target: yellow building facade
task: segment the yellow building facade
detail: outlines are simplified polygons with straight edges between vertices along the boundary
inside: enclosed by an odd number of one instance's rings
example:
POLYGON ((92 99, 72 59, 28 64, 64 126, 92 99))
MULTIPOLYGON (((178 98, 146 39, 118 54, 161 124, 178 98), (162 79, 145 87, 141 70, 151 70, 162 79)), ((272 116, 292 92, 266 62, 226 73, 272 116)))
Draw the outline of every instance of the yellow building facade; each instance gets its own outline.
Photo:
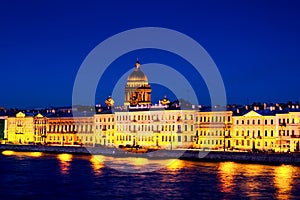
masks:
POLYGON ((212 111, 208 112, 196 112, 196 118, 195 122, 197 129, 196 135, 194 143, 194 148, 208 149, 219 150, 229 150, 232 146, 232 132, 233 128, 232 121, 232 111, 212 111))
POLYGON ((277 129, 276 116, 274 115, 267 116, 261 115, 256 112, 252 110, 246 114, 241 116, 233 116, 234 123, 233 130, 233 140, 234 148, 240 150, 248 150, 246 151, 254 150, 252 151, 258 150, 263 151, 274 150, 275 152, 276 147, 277 133, 277 129))
POLYGON ((115 146, 115 128, 116 124, 115 119, 115 115, 113 114, 108 113, 106 114, 95 114, 94 117, 94 122, 95 142, 95 146, 115 146))
POLYGON ((52 117, 48 119, 47 140, 46 140, 48 145, 57 145, 64 146, 77 145, 94 146, 95 142, 95 137, 93 129, 93 117, 52 117))
POLYGON ((38 114, 35 116, 27 116, 22 112, 16 113, 16 117, 8 117, 7 120, 7 129, 6 131, 7 135, 6 135, 8 144, 9 143, 16 144, 43 144, 46 137, 47 118, 46 118, 40 114, 38 114))
POLYGON ((160 148, 167 149, 188 148, 192 146, 195 135, 194 120, 195 110, 159 110, 151 109, 148 111, 139 111, 139 110, 128 112, 115 112, 116 124, 116 130, 115 145, 118 146, 122 145, 123 146, 129 145, 134 146, 138 145, 147 148, 160 148))

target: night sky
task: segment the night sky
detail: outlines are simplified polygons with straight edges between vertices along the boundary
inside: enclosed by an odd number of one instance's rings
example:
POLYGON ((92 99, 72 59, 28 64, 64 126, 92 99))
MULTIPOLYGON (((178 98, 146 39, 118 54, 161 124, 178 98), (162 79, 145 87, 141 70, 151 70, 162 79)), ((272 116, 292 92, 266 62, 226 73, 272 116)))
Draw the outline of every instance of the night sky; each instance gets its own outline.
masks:
MULTIPOLYGON (((299 84, 300 64, 300 1, 183 1, 179 4, 175 1, 45 1, 24 1, 2 0, 0 4, 0 55, 1 79, 0 106, 8 107, 33 108, 52 106, 67 106, 72 104, 72 93, 74 81, 81 64, 92 49, 104 40, 113 35, 132 28, 153 26, 169 28, 183 33, 191 37, 204 47, 216 64, 222 76, 226 90, 228 103, 242 104, 256 102, 283 102, 300 100, 299 84)), ((103 103, 105 98, 111 94, 111 89, 120 76, 133 67, 137 56, 142 64, 153 62, 166 64, 177 69, 190 80, 199 98, 200 103, 208 105, 210 101, 207 90, 203 80, 199 80, 192 76, 187 62, 170 53, 157 50, 140 50, 132 52, 120 57, 108 68, 107 72, 99 84, 98 90, 95 98, 97 103, 103 103)), ((162 87, 153 85, 153 101, 160 99, 167 91, 162 87)))

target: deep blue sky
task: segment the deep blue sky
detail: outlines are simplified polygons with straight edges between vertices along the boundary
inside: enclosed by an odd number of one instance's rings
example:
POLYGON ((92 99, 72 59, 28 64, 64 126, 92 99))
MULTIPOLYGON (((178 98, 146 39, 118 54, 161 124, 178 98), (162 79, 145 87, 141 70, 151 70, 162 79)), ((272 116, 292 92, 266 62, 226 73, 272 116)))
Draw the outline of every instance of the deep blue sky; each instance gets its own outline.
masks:
MULTIPOLYGON (((299 86, 300 62, 300 1, 183 1, 179 3, 175 1, 41 1, 18 1, 6 0, 0 2, 0 55, 1 77, 0 105, 7 107, 35 107, 71 105, 73 83, 77 72, 82 62, 89 52, 102 41, 119 32, 138 27, 155 26, 173 29, 184 33, 198 41, 207 51, 213 59, 221 72, 225 85, 229 103, 250 103, 254 101, 283 102, 300 100, 299 86)), ((168 54, 161 53, 157 52, 133 52, 116 61, 117 65, 111 69, 108 80, 112 80, 132 67, 137 56, 143 62, 157 62, 171 65, 180 62, 168 54)), ((209 104, 206 88, 199 85, 198 94, 203 97, 201 104, 209 104)), ((102 104, 109 91, 97 92, 96 101, 102 104)))

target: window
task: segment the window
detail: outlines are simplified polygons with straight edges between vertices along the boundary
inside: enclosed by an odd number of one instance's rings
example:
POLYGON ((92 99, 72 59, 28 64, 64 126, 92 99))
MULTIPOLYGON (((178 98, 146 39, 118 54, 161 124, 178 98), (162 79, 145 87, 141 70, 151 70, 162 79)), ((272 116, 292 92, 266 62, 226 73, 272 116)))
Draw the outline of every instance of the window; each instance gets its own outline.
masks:
POLYGON ((265 144, 266 148, 268 145, 266 141, 265 144))
POLYGON ((181 136, 178 136, 178 142, 181 142, 181 136))
POLYGON ((244 146, 244 140, 242 140, 242 146, 244 146))
POLYGON ((265 130, 265 136, 267 136, 267 130, 265 130))
POLYGON ((273 125, 273 119, 271 119, 271 125, 273 125))
POLYGON ((238 125, 239 124, 239 120, 236 120, 236 124, 238 125))
POLYGON ((250 146, 250 140, 247 140, 247 146, 250 146))
POLYGON ((267 120, 265 120, 265 125, 267 125, 267 120))
POLYGON ((273 137, 273 130, 271 130, 271 137, 273 137))
POLYGON ((236 142, 237 147, 239 143, 237 139, 236 142))
POLYGON ((260 125, 260 119, 258 119, 258 125, 260 125))

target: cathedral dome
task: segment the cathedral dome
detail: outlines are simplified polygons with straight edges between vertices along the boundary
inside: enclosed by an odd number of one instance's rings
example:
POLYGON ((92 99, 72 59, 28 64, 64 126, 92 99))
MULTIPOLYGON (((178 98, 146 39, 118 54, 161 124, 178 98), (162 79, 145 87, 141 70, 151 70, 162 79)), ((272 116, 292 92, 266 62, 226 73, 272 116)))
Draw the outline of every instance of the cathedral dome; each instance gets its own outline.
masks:
POLYGON ((138 83, 142 85, 147 84, 148 84, 148 80, 146 75, 140 70, 140 65, 139 61, 136 61, 136 67, 134 71, 128 76, 127 83, 138 83))
POLYGON ((127 83, 125 87, 124 104, 125 105, 131 105, 135 106, 139 104, 140 105, 147 105, 151 104, 151 86, 149 85, 147 76, 141 71, 139 61, 137 60, 136 62, 134 71, 128 76, 127 83))

